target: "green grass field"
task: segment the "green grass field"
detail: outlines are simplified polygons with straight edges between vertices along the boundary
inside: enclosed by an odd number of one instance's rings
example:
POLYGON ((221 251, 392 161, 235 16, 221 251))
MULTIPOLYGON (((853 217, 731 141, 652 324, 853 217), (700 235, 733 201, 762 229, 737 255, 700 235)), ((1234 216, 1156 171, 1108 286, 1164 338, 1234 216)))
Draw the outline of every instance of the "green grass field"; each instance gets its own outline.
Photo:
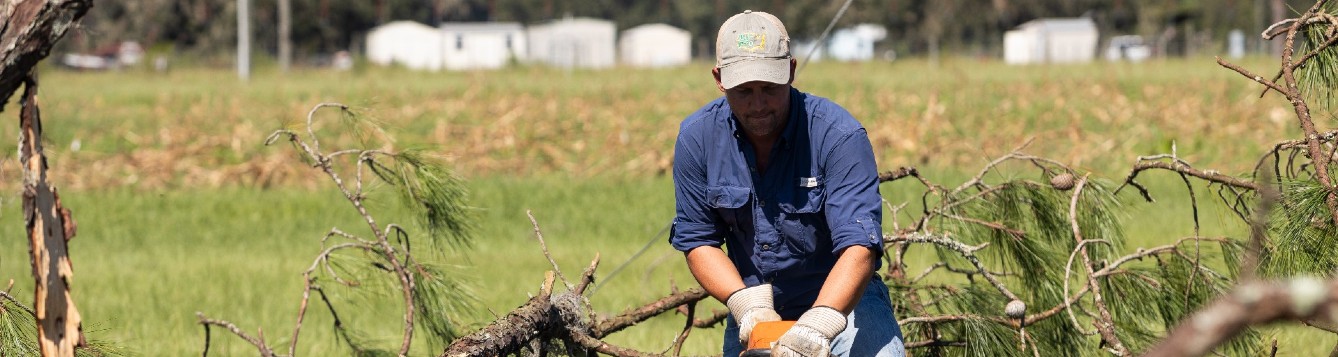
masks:
MULTIPOLYGON (((224 70, 184 69, 161 75, 147 72, 76 73, 47 69, 42 73, 42 102, 52 180, 79 222, 79 235, 70 243, 75 270, 74 294, 92 336, 113 341, 140 355, 194 355, 204 347, 203 329, 194 321, 196 311, 234 322, 251 334, 260 329, 273 345, 288 341, 301 293, 301 274, 320 249, 319 238, 333 226, 362 235, 367 229, 321 173, 300 163, 291 147, 260 145, 269 132, 302 119, 316 102, 349 103, 384 124, 394 148, 423 147, 435 150, 467 180, 478 216, 475 246, 464 250, 443 250, 438 258, 466 276, 480 302, 467 327, 478 328, 536 294, 548 266, 525 211, 533 212, 558 263, 570 278, 600 254, 599 287, 590 300, 600 313, 615 313, 667 294, 672 283, 683 289, 696 285, 660 232, 673 216, 672 182, 666 175, 679 119, 716 96, 705 63, 666 70, 567 71, 529 68, 473 73, 427 73, 371 68, 341 73, 307 69, 283 75, 262 69, 246 84, 224 70), (615 276, 607 276, 649 243, 649 248, 615 276)), ((1199 167, 1230 173, 1248 172, 1265 147, 1298 134, 1289 106, 1274 94, 1259 100, 1258 86, 1204 58, 1139 64, 1101 64, 1021 68, 973 60, 852 64, 816 63, 799 75, 797 87, 840 102, 868 127, 882 169, 916 165, 929 179, 954 186, 990 160, 1031 139, 1027 152, 1065 162, 1112 181, 1122 179, 1137 156, 1176 152, 1199 167)), ((1161 245, 1193 233, 1188 198, 1178 176, 1153 172, 1148 176, 1157 202, 1149 204, 1126 192, 1127 225, 1134 246, 1161 245)), ((11 149, 0 162, 0 215, 13 224, 7 239, 0 240, 0 278, 15 279, 14 295, 30 298, 32 285, 20 215, 15 154, 11 149)), ((398 342, 401 308, 394 302, 345 308, 340 314, 390 346, 398 342)), ((663 352, 683 322, 681 316, 664 316, 611 336, 609 342, 646 351, 663 352)), ((1279 355, 1304 356, 1327 353, 1337 339, 1311 329, 1271 329, 1280 340, 1279 355)), ((324 309, 313 308, 303 330, 299 354, 326 355, 339 351, 324 309)), ((1247 230, 1199 187, 1205 235, 1243 237, 1247 230)), ((255 351, 237 338, 215 328, 210 353, 247 356, 255 351)), ((719 329, 693 332, 684 353, 711 354, 719 349, 719 329)), ((905 181, 882 186, 889 203, 917 202, 921 188, 905 181)), ((386 194, 372 205, 380 222, 409 222, 386 194)), ((322 143, 333 148, 355 144, 326 124, 322 143)), ((1244 65, 1260 73, 1272 73, 1267 59, 1250 59, 1244 65)), ((440 347, 416 343, 414 355, 439 353, 440 347)), ((0 129, 0 137, 16 138, 15 124, 0 129)), ((317 114, 322 123, 332 123, 333 114, 317 114)), ((722 308, 712 300, 703 310, 722 308)), ((3 113, 17 115, 16 103, 3 113)))

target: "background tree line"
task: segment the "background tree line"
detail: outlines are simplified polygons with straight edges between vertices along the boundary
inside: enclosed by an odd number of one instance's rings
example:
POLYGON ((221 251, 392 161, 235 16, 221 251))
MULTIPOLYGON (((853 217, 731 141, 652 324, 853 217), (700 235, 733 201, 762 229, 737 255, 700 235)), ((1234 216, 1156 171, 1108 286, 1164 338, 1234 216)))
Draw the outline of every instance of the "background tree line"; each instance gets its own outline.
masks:
MULTIPOLYGON (((1302 0, 855 0, 837 26, 876 22, 888 28, 889 38, 878 45, 883 49, 914 57, 937 50, 956 55, 992 57, 1001 54, 1003 32, 1036 18, 1091 16, 1099 26, 1104 40, 1114 35, 1142 34, 1157 55, 1187 55, 1224 48, 1228 30, 1245 30, 1249 50, 1260 51, 1266 48, 1257 35, 1264 27, 1309 6, 1302 0)), ((710 58, 714 34, 722 20, 746 8, 769 11, 780 16, 796 39, 816 39, 845 2, 838 0, 705 0, 701 1, 637 0, 251 0, 253 39, 260 53, 273 56, 278 50, 278 4, 289 1, 293 14, 291 31, 295 58, 300 64, 340 50, 360 51, 365 34, 376 25, 396 20, 412 20, 430 25, 460 21, 513 21, 528 25, 568 16, 596 17, 614 20, 620 30, 647 23, 666 23, 689 30, 694 36, 694 56, 710 58)), ((98 3, 60 50, 90 52, 124 40, 136 40, 150 48, 176 55, 212 56, 232 53, 236 41, 236 0, 138 0, 98 3)))

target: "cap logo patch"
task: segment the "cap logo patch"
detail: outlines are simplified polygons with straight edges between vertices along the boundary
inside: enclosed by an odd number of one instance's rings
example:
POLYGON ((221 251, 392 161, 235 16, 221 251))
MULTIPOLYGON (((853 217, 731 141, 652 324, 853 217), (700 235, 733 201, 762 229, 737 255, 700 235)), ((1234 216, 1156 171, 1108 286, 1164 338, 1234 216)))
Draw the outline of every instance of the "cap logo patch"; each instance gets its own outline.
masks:
POLYGON ((766 42, 766 38, 765 34, 747 32, 738 34, 737 39, 737 48, 744 51, 753 52, 758 52, 764 49, 766 42))

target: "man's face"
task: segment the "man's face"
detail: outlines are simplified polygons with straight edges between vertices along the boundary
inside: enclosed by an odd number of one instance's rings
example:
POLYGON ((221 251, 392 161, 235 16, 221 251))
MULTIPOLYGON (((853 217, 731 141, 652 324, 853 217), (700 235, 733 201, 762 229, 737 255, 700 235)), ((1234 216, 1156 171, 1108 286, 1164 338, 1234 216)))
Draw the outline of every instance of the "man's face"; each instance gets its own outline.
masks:
POLYGON ((785 125, 790 105, 790 84, 779 84, 763 81, 753 81, 740 84, 724 91, 727 101, 746 134, 752 137, 765 137, 779 135, 785 125))

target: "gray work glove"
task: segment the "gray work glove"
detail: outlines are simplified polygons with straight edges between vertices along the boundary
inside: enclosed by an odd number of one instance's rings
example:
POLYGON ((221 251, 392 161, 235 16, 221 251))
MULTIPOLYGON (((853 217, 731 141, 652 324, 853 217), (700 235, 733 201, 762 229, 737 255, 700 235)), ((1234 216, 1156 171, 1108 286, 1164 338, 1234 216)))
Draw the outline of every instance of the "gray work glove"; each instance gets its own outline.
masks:
POLYGON ((773 302, 772 287, 769 283, 745 288, 733 292, 727 299, 726 304, 739 326, 739 336, 741 343, 746 347, 753 328, 759 323, 782 320, 780 316, 775 312, 773 302))
POLYGON ((845 329, 847 321, 846 316, 837 310, 827 306, 816 306, 804 313, 797 321, 776 343, 771 352, 771 357, 829 357, 832 339, 845 329))

